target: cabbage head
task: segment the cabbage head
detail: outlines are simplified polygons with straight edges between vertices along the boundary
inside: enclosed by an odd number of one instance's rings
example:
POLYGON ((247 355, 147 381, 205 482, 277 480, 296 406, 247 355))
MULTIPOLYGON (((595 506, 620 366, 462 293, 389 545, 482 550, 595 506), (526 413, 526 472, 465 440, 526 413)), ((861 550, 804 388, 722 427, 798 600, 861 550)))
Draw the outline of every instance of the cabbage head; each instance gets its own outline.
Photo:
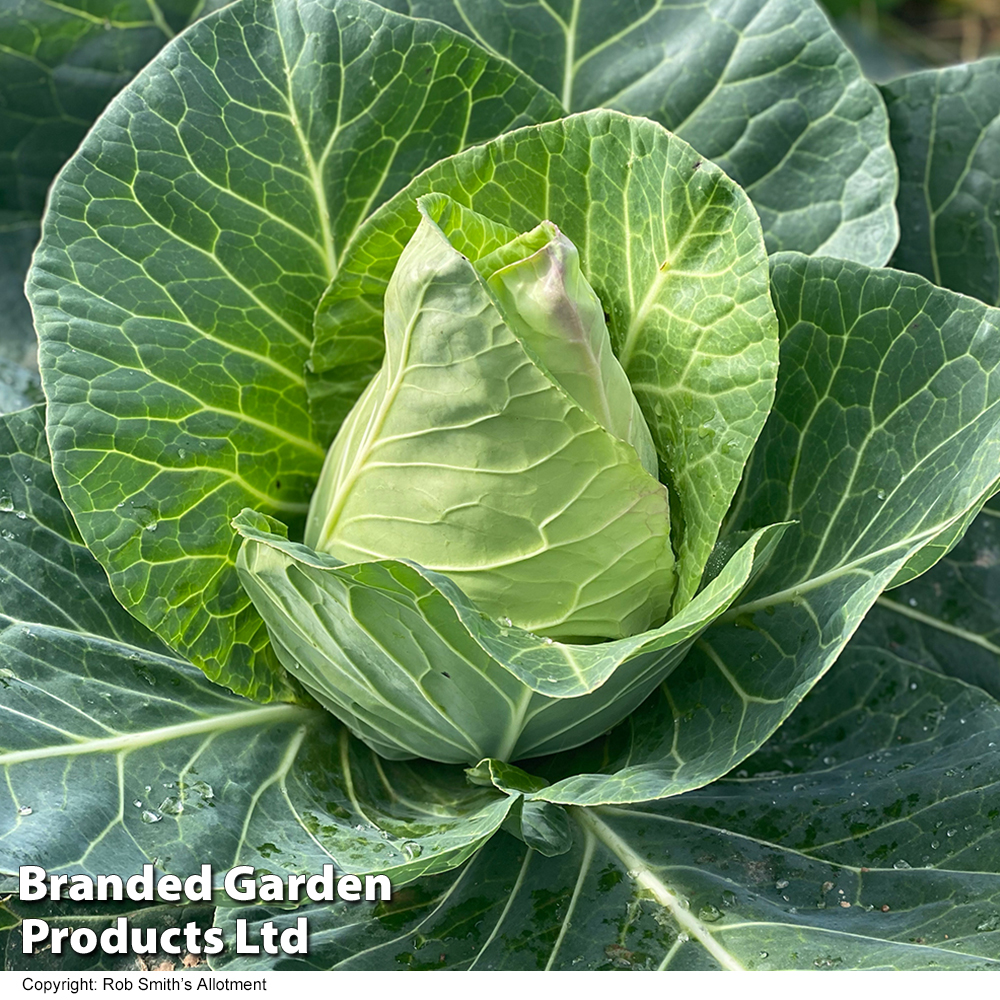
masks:
POLYGON ((688 631, 664 628, 677 585, 668 490, 659 480, 657 450, 628 378, 614 354, 602 304, 581 270, 578 248, 549 220, 507 240, 503 228, 440 193, 418 198, 420 220, 388 283, 384 303, 385 361, 346 418, 332 444, 311 503, 302 546, 280 539, 280 528, 247 510, 235 523, 246 539, 237 564, 242 581, 266 623, 284 667, 370 746, 385 755, 474 763, 488 757, 507 760, 570 748, 599 735, 634 709, 675 665, 688 631), (467 232, 493 233, 493 239, 472 241, 487 251, 472 257, 467 232))
POLYGON ((626 376, 613 354, 600 302, 581 272, 576 247, 549 221, 472 263, 452 246, 435 217, 458 214, 445 195, 422 198, 420 225, 401 257, 385 296, 386 361, 343 425, 331 449, 310 507, 304 543, 345 562, 404 557, 451 578, 483 612, 544 636, 569 641, 624 637, 661 623, 667 617, 674 584, 668 493, 658 480, 654 445, 626 376))

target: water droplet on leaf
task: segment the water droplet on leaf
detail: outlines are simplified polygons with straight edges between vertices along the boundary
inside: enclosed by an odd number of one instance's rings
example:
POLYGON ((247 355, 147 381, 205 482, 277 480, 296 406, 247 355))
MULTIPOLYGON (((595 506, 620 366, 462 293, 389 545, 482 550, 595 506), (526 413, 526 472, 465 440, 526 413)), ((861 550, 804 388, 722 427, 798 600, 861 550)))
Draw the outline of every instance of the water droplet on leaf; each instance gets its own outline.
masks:
POLYGON ((214 799, 214 790, 211 785, 206 782, 200 780, 193 783, 189 786, 190 790, 199 796, 204 800, 210 800, 214 799))
POLYGON ((177 816, 183 813, 184 809, 184 804, 179 798, 173 797, 167 797, 161 803, 159 807, 159 812, 166 815, 177 816))

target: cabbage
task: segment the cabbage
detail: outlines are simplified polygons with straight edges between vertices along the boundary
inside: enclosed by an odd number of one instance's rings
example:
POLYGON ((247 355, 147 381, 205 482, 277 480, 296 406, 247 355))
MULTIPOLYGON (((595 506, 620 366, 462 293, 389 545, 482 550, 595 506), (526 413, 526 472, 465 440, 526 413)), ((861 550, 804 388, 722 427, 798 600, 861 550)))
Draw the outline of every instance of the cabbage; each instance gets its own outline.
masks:
MULTIPOLYGON (((423 199, 421 223, 401 257, 386 293, 386 359, 343 425, 331 449, 310 506, 304 543, 346 562, 403 557, 450 578, 484 613, 542 635, 569 641, 624 637, 661 623, 668 615, 674 582, 667 489, 656 479, 655 447, 624 372, 613 355, 599 300, 581 273, 575 247, 549 222, 472 264, 451 245, 423 199)), ((447 198, 432 207, 451 215, 447 198)))
POLYGON ((267 625, 273 647, 288 672, 374 749, 387 757, 424 757, 445 762, 505 761, 570 748, 597 736, 631 712, 678 662, 696 623, 722 610, 750 567, 735 561, 720 598, 715 588, 666 628, 676 581, 667 488, 658 481, 656 448, 625 373, 614 355, 600 300, 583 275, 575 245, 549 220, 472 259, 454 247, 464 232, 498 231, 497 225, 440 194, 417 198, 420 222, 403 251, 384 295, 385 361, 340 427, 313 495, 302 545, 286 542, 281 525, 247 510, 234 522, 245 538, 237 563, 241 581, 267 625))

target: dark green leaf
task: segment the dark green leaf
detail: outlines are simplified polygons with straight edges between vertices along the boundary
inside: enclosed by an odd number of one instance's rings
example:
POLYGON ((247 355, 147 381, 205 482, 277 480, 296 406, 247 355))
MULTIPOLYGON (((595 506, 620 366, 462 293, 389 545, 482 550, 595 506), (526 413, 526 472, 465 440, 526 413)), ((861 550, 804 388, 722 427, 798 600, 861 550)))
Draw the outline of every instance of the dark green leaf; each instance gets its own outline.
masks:
POLYGON ((426 764, 390 765, 347 736, 325 712, 289 705, 256 706, 211 686, 194 668, 127 647, 42 626, 11 626, 1 634, 0 717, 6 716, 0 758, 6 778, 0 798, 0 870, 15 873, 19 864, 34 863, 55 870, 129 874, 150 861, 160 869, 186 875, 208 862, 221 871, 240 863, 276 871, 319 871, 331 861, 343 872, 386 871, 395 882, 458 865, 501 825, 511 799, 467 783, 461 770, 426 764))
POLYGON ((39 0, 8 0, 0 13, 0 210, 21 210, 41 215, 49 183, 86 134, 88 128, 114 95, 185 25, 203 12, 204 0, 167 0, 158 4, 149 0, 66 0, 57 4, 39 0))
POLYGON ((1000 305, 1000 58, 991 58, 965 65, 916 73, 883 85, 882 91, 889 110, 892 142, 900 168, 899 212, 901 237, 892 265, 924 275, 938 284, 969 294, 993 305, 1000 305))
POLYGON ((309 918, 311 950, 307 960, 222 956, 212 962, 224 970, 276 967, 368 969, 392 968, 563 969, 1000 969, 1000 809, 996 808, 1000 760, 989 744, 1000 741, 1000 705, 980 691, 869 646, 854 645, 774 740, 733 777, 662 803, 624 808, 573 809, 576 844, 571 852, 549 860, 499 835, 460 872, 412 883, 379 907, 317 906, 286 914, 240 908, 219 916, 231 935, 235 918, 293 923, 302 914, 309 918))
POLYGON ((929 667, 962 679, 1000 697, 1000 501, 994 499, 988 502, 966 535, 944 559, 927 575, 883 596, 861 627, 864 635, 929 667))
POLYGON ((893 206, 897 183, 884 105, 818 6, 807 0, 744 0, 724 5, 706 0, 690 4, 672 0, 562 0, 379 0, 385 7, 444 22, 507 57, 558 96, 571 112, 606 106, 658 121, 717 163, 749 193, 761 217, 769 251, 792 250, 844 257, 875 266, 886 263, 896 243, 898 227, 893 206))
MULTIPOLYGON (((181 956, 160 950, 138 955, 129 948, 125 955, 105 954, 100 948, 89 954, 76 953, 66 939, 62 941, 59 953, 55 954, 50 944, 36 945, 33 955, 23 954, 22 920, 42 919, 52 928, 89 928, 99 935, 122 919, 127 921, 129 940, 132 931, 139 931, 144 938, 151 932, 156 932, 158 942, 160 932, 172 927, 183 928, 193 921, 201 930, 213 926, 215 908, 211 902, 180 906, 163 904, 54 902, 47 900, 25 904, 14 896, 0 903, 0 968, 4 971, 25 971, 38 975, 88 971, 109 971, 116 972, 155 969, 165 962, 171 970, 181 965, 181 956)), ((181 955, 186 954, 184 934, 172 942, 181 948, 181 955)))
POLYGON ((0 623, 9 629, 39 625, 119 642, 126 647, 162 656, 169 652, 163 643, 125 611, 111 595, 104 572, 84 546, 70 514, 60 499, 52 473, 44 429, 44 410, 41 406, 0 419, 0 597, 0 623))
POLYGON ((22 291, 32 251, 38 239, 40 218, 50 182, 108 102, 169 38, 192 20, 225 3, 214 0, 70 0, 56 4, 40 0, 10 0, 0 10, 0 318, 0 355, 34 368, 36 344, 29 308, 22 291))
POLYGON ((750 464, 731 522, 743 528, 775 517, 793 520, 768 564, 736 604, 711 626, 660 691, 602 744, 554 759, 543 774, 558 781, 537 795, 548 800, 585 804, 651 799, 705 785, 729 771, 771 735, 836 658, 881 591, 927 542, 944 536, 991 492, 1000 463, 1000 312, 910 275, 832 260, 788 254, 773 258, 772 284, 782 335, 781 369, 775 405, 750 464))

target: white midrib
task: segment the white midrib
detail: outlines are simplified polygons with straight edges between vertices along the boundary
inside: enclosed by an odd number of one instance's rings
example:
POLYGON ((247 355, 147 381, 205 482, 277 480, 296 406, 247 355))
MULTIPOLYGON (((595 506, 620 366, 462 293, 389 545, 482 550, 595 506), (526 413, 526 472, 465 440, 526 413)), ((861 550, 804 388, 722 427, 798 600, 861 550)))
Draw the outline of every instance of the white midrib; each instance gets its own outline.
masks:
POLYGON ((566 27, 566 45, 562 99, 562 103, 567 112, 571 111, 571 102, 574 77, 576 53, 576 38, 580 5, 580 0, 574 0, 570 20, 566 27))
POLYGON ((508 760, 512 756, 514 748, 522 732, 525 722, 525 715, 535 692, 526 685, 517 705, 512 706, 512 715, 508 724, 504 742, 497 757, 502 760, 508 760))
POLYGON ((370 423, 324 519, 322 530, 314 546, 318 550, 326 550, 353 490, 366 467, 373 451, 381 436, 383 428, 408 372, 407 362, 414 329, 420 315, 418 308, 407 324, 405 336, 401 345, 399 366, 390 384, 386 387, 378 406, 375 417, 370 423))
MULTIPOLYGON (((657 306, 660 293, 669 276, 680 272, 672 272, 672 262, 676 260, 691 238, 711 204, 710 198, 695 214, 689 223, 686 231, 674 248, 667 247, 664 261, 658 269, 638 309, 630 320, 621 349, 617 355, 621 367, 627 372, 639 337, 652 310, 657 306)), ((631 227, 626 222, 626 231, 631 227)))
MULTIPOLYGON (((331 215, 326 195, 326 188, 321 170, 313 155, 311 146, 300 122, 292 91, 292 81, 291 66, 285 47, 285 41, 280 29, 276 33, 280 45, 288 89, 283 95, 287 103, 289 118, 298 141, 314 192, 323 245, 325 249, 327 269, 331 280, 335 277, 337 270, 337 252, 331 226, 331 215)), ((329 140, 328 147, 332 144, 340 129, 335 129, 329 140)))
POLYGON ((738 617, 784 603, 793 603, 808 593, 862 568, 867 563, 908 547, 907 558, 923 544, 946 530, 958 520, 959 515, 941 524, 937 524, 911 536, 864 555, 816 576, 809 578, 794 586, 771 594, 756 600, 733 606, 718 618, 719 623, 733 621, 738 617))
POLYGON ((889 598, 882 596, 875 601, 876 605, 924 624, 978 646, 996 655, 1000 655, 1000 646, 988 640, 985 636, 974 633, 949 623, 940 618, 927 614, 889 598))
POLYGON ((569 811, 580 825, 595 837, 623 863, 633 879, 640 887, 650 892, 654 899, 668 910, 678 927, 707 951, 724 970, 731 971, 744 971, 743 967, 712 935, 710 931, 650 869, 645 861, 617 833, 601 820, 593 807, 569 807, 569 811))
POLYGON ((661 268, 656 274, 647 291, 639 308, 630 321, 621 350, 618 354, 619 365, 628 373, 632 354, 635 348, 639 334, 642 330, 651 311, 657 303, 658 297, 666 278, 665 272, 661 268))
POLYGON ((86 739, 66 744, 0 754, 0 768, 45 759, 107 753, 131 752, 142 748, 191 736, 222 733, 252 726, 267 725, 290 721, 301 721, 315 714, 315 710, 289 704, 283 704, 253 709, 140 732, 95 739, 86 739))

